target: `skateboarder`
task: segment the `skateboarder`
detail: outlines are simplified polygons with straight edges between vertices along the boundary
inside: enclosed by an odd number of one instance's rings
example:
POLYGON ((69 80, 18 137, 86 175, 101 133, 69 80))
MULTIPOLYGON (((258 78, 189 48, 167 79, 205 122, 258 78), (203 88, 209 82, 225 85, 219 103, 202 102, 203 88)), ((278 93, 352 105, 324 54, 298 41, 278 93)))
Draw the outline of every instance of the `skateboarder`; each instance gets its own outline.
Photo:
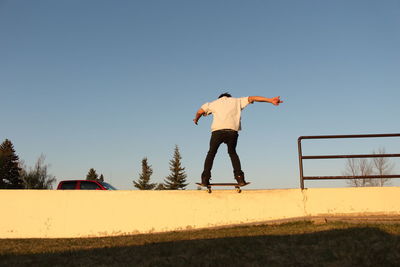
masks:
POLYGON ((240 186, 242 186, 246 184, 243 171, 242 171, 239 157, 236 152, 236 148, 238 137, 238 131, 241 130, 241 111, 249 104, 256 102, 267 102, 277 106, 281 103, 280 96, 272 98, 268 98, 260 96, 253 96, 238 98, 234 98, 228 92, 220 95, 218 99, 208 103, 203 104, 197 112, 193 121, 197 125, 201 116, 213 115, 213 121, 211 127, 212 134, 210 140, 210 146, 205 160, 203 173, 201 174, 202 185, 207 186, 211 177, 211 171, 216 153, 220 145, 223 143, 227 144, 229 154, 232 164, 234 172, 234 177, 240 186))

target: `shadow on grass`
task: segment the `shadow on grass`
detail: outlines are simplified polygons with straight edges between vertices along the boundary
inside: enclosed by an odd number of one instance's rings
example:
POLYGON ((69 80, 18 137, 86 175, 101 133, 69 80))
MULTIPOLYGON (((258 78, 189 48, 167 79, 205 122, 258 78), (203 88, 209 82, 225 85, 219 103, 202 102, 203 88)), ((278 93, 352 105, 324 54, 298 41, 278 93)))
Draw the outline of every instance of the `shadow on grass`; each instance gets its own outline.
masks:
POLYGON ((64 252, 29 254, 22 254, 2 253, 0 257, 0 265, 5 266, 118 266, 397 266, 400 262, 400 236, 389 234, 379 228, 371 227, 356 227, 358 228, 338 229, 311 233, 284 235, 275 235, 269 234, 252 236, 198 239, 192 240, 181 240, 166 242, 149 243, 142 245, 113 246, 105 242, 102 248, 84 249, 75 250, 68 247, 67 242, 64 252))

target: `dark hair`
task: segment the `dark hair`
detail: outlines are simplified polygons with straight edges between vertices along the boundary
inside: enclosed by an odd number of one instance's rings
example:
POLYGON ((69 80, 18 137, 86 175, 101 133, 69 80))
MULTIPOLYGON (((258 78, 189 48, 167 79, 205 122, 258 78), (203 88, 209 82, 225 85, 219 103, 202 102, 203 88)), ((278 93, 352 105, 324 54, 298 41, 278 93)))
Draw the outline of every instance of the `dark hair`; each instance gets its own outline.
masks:
POLYGON ((227 92, 222 94, 217 98, 228 97, 233 97, 227 92))

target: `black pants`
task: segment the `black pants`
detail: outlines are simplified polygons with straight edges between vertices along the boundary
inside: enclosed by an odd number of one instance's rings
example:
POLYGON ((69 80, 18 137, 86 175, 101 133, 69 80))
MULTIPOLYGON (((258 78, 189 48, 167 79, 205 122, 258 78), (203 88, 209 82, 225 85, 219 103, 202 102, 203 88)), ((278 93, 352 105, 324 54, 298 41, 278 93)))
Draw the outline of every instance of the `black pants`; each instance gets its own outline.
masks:
POLYGON ((228 130, 221 130, 213 131, 211 136, 210 143, 210 147, 205 160, 204 166, 204 170, 202 174, 202 178, 211 178, 211 170, 213 165, 214 159, 220 145, 224 143, 227 145, 228 151, 232 164, 234 172, 235 177, 241 175, 243 176, 243 173, 241 169, 241 165, 239 157, 236 152, 236 149, 238 137, 238 133, 237 131, 226 129, 228 130))

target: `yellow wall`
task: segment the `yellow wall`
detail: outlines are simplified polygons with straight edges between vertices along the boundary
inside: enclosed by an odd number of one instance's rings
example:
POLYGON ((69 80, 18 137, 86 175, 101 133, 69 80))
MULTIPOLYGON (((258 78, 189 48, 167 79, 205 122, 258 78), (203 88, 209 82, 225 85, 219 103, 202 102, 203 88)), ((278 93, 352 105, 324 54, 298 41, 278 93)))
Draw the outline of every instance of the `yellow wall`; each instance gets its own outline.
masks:
POLYGON ((319 189, 253 190, 244 190, 240 195, 233 190, 219 190, 209 194, 204 191, 81 191, 35 190, 0 190, 0 199, 2 214, 0 221, 0 238, 44 238, 106 236, 190 229, 230 225, 235 224, 260 222, 325 215, 333 216, 338 215, 400 215, 400 187, 388 187, 384 188, 355 188, 319 189))

